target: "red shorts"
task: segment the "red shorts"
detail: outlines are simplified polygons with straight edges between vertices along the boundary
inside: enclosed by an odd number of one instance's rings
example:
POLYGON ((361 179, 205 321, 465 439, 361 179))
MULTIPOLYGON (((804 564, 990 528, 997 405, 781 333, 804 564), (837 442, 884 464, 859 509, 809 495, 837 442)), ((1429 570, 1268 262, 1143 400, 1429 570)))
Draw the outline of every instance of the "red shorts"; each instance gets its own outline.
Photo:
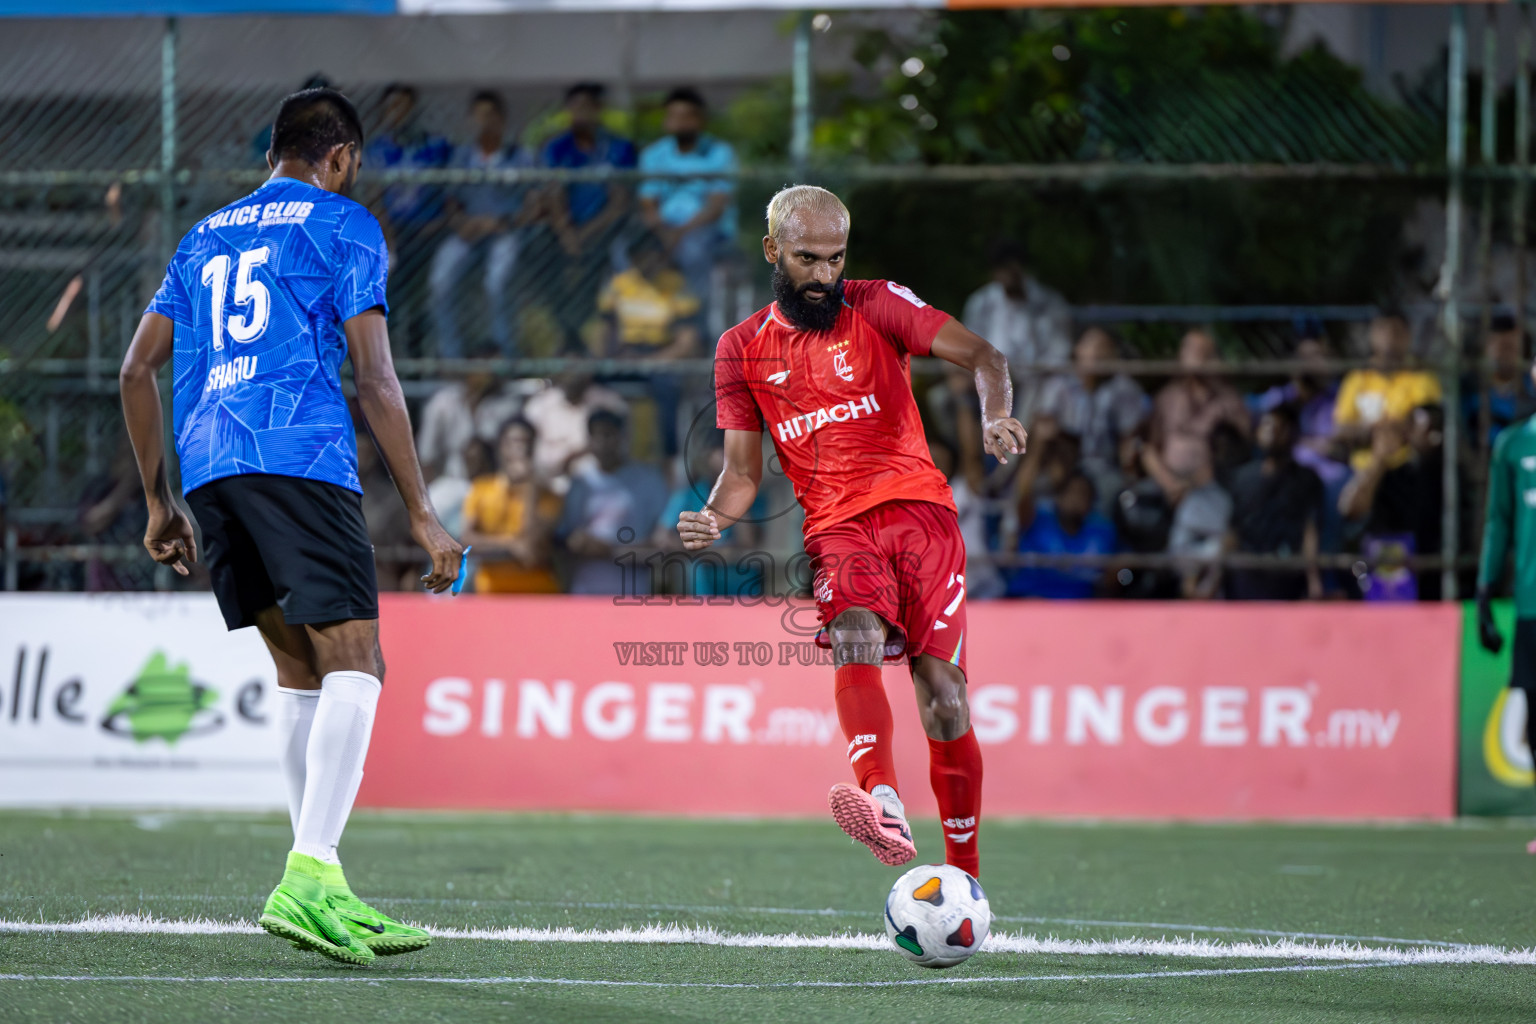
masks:
POLYGON ((818 645, 829 646, 825 628, 844 610, 863 606, 881 616, 889 626, 885 655, 888 660, 925 653, 965 669, 965 550, 955 512, 941 505, 922 501, 887 502, 808 536, 804 544, 815 571, 813 591, 822 628, 817 637, 818 645))

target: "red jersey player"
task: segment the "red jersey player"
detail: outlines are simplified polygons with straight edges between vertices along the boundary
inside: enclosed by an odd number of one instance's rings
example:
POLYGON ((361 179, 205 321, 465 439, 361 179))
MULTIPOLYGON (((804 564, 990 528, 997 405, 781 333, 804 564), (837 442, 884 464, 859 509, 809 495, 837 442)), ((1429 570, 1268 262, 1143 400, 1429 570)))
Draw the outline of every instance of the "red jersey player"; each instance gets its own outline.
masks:
POLYGON ((725 431, 725 464, 703 511, 681 513, 677 528, 687 550, 703 549, 748 511, 761 480, 761 432, 766 429, 805 513, 805 547, 814 567, 814 598, 835 665, 835 702, 859 788, 839 782, 828 799, 838 824, 886 865, 902 865, 917 854, 898 793, 891 749, 892 717, 881 679, 882 661, 907 656, 930 753, 930 780, 938 800, 948 863, 977 876, 982 763, 966 700, 965 554, 950 488, 930 458, 910 380, 910 357, 933 355, 973 371, 980 396, 985 450, 1002 460, 1025 451, 1026 433, 1011 413, 1012 396, 1006 360, 992 345, 894 282, 842 280, 850 221, 845 205, 825 189, 798 185, 778 193, 769 204, 764 256, 774 267, 775 303, 721 336, 715 359, 717 426, 725 431))

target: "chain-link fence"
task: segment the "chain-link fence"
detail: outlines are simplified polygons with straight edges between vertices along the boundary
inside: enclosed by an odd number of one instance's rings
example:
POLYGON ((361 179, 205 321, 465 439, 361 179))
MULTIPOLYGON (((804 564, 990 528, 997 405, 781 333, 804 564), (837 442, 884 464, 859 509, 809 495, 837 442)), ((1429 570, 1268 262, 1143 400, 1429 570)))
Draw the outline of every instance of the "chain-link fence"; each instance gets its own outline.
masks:
MULTIPOLYGON (((1317 571, 1329 592, 1440 593, 1436 569, 1466 565, 1489 437, 1533 400, 1517 323, 1512 357, 1503 320, 1525 302, 1523 178, 1485 176, 1466 183, 1468 284, 1459 290, 1461 346, 1446 345, 1445 173, 1439 164, 1446 94, 1421 87, 1369 101, 1324 73, 1286 64, 1284 76, 1184 74, 1176 91, 1116 98, 1094 84, 1083 107, 994 114, 1001 135, 975 142, 1014 162, 884 165, 833 152, 853 113, 817 126, 818 162, 793 168, 759 137, 788 135, 785 123, 751 124, 752 101, 721 104, 709 171, 644 147, 666 139, 661 89, 633 91, 629 109, 597 112, 591 90, 382 85, 349 88, 370 127, 364 174, 355 193, 383 222, 391 251, 390 328, 399 370, 422 433, 433 396, 459 395, 506 418, 534 395, 587 375, 626 403, 632 451, 678 493, 701 492, 710 471, 713 339, 773 298, 757 239, 766 198, 793 179, 836 189, 854 213, 849 275, 897 279, 998 342, 1012 357, 1022 415, 1049 436, 1036 494, 973 450, 974 403, 937 362, 918 360, 913 377, 930 436, 972 504, 973 536, 1002 592, 1031 593, 1026 577, 1083 592, 1169 597, 1210 585, 1211 569, 1317 571), (1233 544, 1231 500, 1225 522, 1181 522, 1178 507, 1253 453, 1253 424, 1279 402, 1300 408, 1304 460, 1320 480, 1318 555, 1283 544, 1256 552, 1233 544), (1370 461, 1370 431, 1331 422, 1339 380, 1354 369, 1406 374, 1415 365, 1431 383, 1413 405, 1441 408, 1444 422, 1415 439, 1411 416, 1391 458, 1409 504, 1431 502, 1434 513, 1389 523, 1345 493, 1370 461), (1168 444, 1161 388, 1229 401, 1239 450, 1202 455, 1182 484, 1158 479, 1130 446, 1168 444), (1112 525, 1110 548, 1028 540, 1028 514, 1076 474, 1094 485, 1093 519, 1112 525), (1209 331, 1217 358, 1192 375, 1179 356, 1191 327, 1209 331), (1107 380, 1140 412, 1103 413, 1093 397, 1107 380), (1403 312, 1407 345, 1380 338, 1384 310, 1403 312), (1106 328, 1110 344, 1076 352, 1088 327, 1106 328), (1403 565, 1424 570, 1415 586, 1400 585, 1403 565), (1448 474, 1436 442, 1455 450, 1448 474), (1136 519, 1137 500, 1163 511, 1136 519), (720 194, 719 217, 699 217, 720 194)), ((272 111, 292 86, 219 61, 219 38, 201 23, 113 22, 109 47, 47 48, 0 70, 0 452, 7 588, 128 589, 174 585, 140 556, 141 499, 117 404, 115 371, 174 241, 200 219, 259 184, 272 111)), ((785 559, 799 548, 798 518, 780 477, 755 545, 785 559)), ((897 72, 913 83, 891 103, 923 132, 948 102, 908 59, 897 72)), ((386 585, 416 560, 396 524, 378 526, 386 585)), ((466 473, 460 451, 422 452, 432 473, 466 473)), ((346 59, 385 67, 403 55, 379 52, 346 59)), ((495 442, 496 423, 475 422, 479 441, 495 442)))

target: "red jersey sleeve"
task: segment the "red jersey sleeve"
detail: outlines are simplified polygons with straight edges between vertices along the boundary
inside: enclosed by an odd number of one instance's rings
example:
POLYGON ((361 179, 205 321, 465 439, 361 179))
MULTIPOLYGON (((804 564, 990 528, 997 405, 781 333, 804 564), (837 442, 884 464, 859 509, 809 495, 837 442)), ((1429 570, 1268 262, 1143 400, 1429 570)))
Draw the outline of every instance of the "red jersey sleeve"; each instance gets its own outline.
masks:
POLYGON ((933 340, 941 328, 951 319, 950 315, 927 304, 909 289, 892 281, 880 280, 847 281, 845 288, 845 300, 879 331, 897 343, 898 347, 916 356, 928 356, 933 340))
POLYGON ((757 404, 749 389, 745 366, 742 325, 722 335, 718 343, 714 363, 715 392, 717 409, 716 424, 719 429, 757 431, 762 430, 762 421, 757 404))

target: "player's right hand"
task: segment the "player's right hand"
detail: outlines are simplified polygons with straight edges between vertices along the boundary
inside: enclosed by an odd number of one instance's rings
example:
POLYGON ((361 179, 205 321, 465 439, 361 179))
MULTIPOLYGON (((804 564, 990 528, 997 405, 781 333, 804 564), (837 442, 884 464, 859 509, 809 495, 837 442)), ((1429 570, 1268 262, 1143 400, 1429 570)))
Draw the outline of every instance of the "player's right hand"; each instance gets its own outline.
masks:
POLYGON ((722 535, 714 514, 708 510, 699 512, 685 511, 680 512, 677 529, 685 550, 693 551, 705 549, 722 535))
POLYGON ((463 551, 462 545, 451 537, 434 515, 413 523, 411 527, 411 538, 430 555, 432 562, 431 571, 420 578, 426 589, 433 593, 442 593, 451 587, 458 575, 463 551))
POLYGON ((1479 643, 1489 652, 1496 655, 1502 650, 1504 640, 1495 623, 1489 595, 1479 593, 1477 602, 1479 643))
POLYGON ((994 456, 1003 465, 1008 462, 1008 454, 1023 455, 1026 451, 1029 435, 1020 421, 1012 417, 1003 417, 983 421, 983 448, 986 453, 994 456))
POLYGON ((157 563, 170 566, 182 576, 190 575, 189 564, 196 561, 196 544, 192 524, 186 515, 174 504, 162 505, 152 505, 149 511, 149 521, 144 540, 145 547, 157 563))

